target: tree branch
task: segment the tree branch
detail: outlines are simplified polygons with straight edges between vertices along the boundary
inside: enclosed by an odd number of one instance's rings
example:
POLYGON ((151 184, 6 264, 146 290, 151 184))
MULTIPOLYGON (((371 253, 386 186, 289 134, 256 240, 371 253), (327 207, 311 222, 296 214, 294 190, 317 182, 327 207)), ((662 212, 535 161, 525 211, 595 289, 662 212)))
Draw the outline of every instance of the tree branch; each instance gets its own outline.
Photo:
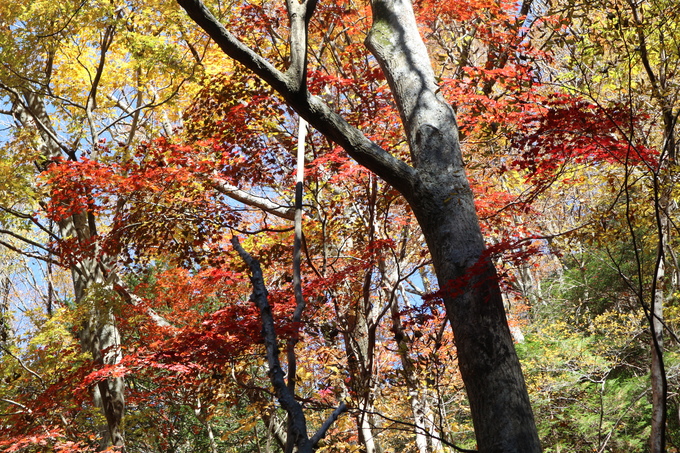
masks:
POLYGON ((301 3, 296 0, 286 0, 287 9, 290 22, 290 64, 286 72, 287 78, 294 83, 297 92, 301 94, 307 94, 306 76, 307 72, 308 24, 317 4, 317 0, 305 0, 301 3))
POLYGON ((279 205, 265 198, 254 195, 244 191, 224 181, 220 181, 214 177, 211 180, 212 187, 219 192, 235 200, 247 205, 261 209, 266 212, 287 220, 294 220, 295 212, 294 208, 279 205))
MULTIPOLYGON (((318 97, 305 92, 301 94, 294 78, 277 70, 273 65, 246 46, 220 24, 200 0, 176 0, 188 14, 218 45, 228 56, 241 63, 261 78, 280 94, 293 109, 311 125, 324 135, 344 148, 353 159, 375 173, 402 193, 410 193, 416 181, 416 173, 412 167, 398 159, 370 140, 360 131, 351 125, 318 97)), ((312 14, 311 4, 305 12, 312 14)))
POLYGON ((40 375, 31 369, 27 367, 21 359, 15 355, 9 350, 6 348, 0 345, 0 349, 10 356, 16 360, 23 369, 35 377, 40 382, 43 387, 46 387, 44 381, 40 375))
POLYGON ((99 138, 99 136, 96 131, 95 123, 93 115, 94 111, 97 107, 97 103, 96 99, 99 86, 106 62, 106 55, 109 48, 113 41, 115 30, 115 25, 109 25, 104 32, 101 40, 99 61, 96 70, 94 78, 92 79, 91 88, 87 99, 85 112, 90 131, 93 148, 92 152, 95 153, 99 138))
POLYGON ((36 259, 53 264, 61 266, 63 265, 60 262, 52 259, 48 256, 44 256, 28 252, 12 245, 10 243, 0 240, 0 246, 3 246, 21 255, 31 258, 36 259))
MULTIPOLYGON (((15 401, 3 398, 0 398, 0 401, 16 406, 20 408, 25 412, 32 413, 32 410, 20 403, 16 402, 15 401)), ((7 414, 3 414, 1 415, 5 415, 7 414)), ((10 414, 13 415, 15 414, 10 414)))
POLYGON ((0 89, 4 89, 12 95, 13 99, 12 109, 13 115, 23 126, 28 126, 28 121, 33 121, 45 144, 48 149, 48 153, 45 157, 50 159, 57 157, 54 153, 54 148, 60 149, 71 158, 75 160, 75 152, 62 143, 50 123, 49 117, 46 112, 44 104, 40 98, 36 93, 28 92, 23 95, 16 90, 10 87, 0 83, 0 89))
POLYGON ((343 413, 347 411, 347 404, 343 401, 332 413, 323 424, 310 440, 312 444, 313 448, 316 448, 318 443, 325 435, 328 430, 332 425, 339 417, 343 413))
POLYGON ((247 253, 239 243, 238 238, 234 236, 231 241, 234 248, 251 271, 251 283, 254 288, 250 298, 255 304, 259 310, 262 323, 262 334, 265 346, 270 379, 280 404, 289 415, 291 434, 293 438, 293 444, 298 446, 300 452, 312 452, 312 447, 307 432, 306 420, 301 406, 287 387, 284 373, 280 365, 278 344, 273 315, 268 300, 268 293, 265 286, 260 263, 247 253))
POLYGON ((241 63, 263 79, 279 92, 286 92, 293 91, 294 85, 285 74, 276 69, 273 65, 249 48, 223 26, 200 0, 177 0, 177 2, 187 13, 218 45, 228 56, 241 63))
MULTIPOLYGON (((112 287, 121 298, 134 306, 138 306, 143 305, 143 300, 138 296, 129 290, 126 283, 123 281, 117 273, 113 273, 107 277, 112 283, 112 287)), ((149 307, 146 307, 146 313, 158 327, 175 327, 164 318, 149 307)))
POLYGON ((52 253, 52 251, 46 247, 34 241, 23 236, 6 229, 0 229, 0 234, 5 234, 13 237, 27 244, 43 250, 49 253, 52 253))

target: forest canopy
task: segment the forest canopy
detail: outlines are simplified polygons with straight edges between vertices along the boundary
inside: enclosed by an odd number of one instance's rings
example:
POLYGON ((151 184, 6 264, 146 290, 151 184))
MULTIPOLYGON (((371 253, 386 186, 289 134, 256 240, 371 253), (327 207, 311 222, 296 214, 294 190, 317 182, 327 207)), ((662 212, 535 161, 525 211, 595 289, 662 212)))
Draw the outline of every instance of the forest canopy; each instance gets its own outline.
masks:
POLYGON ((418 452, 551 453, 555 452, 680 452, 680 284, 676 124, 680 113, 680 4, 673 0, 514 1, 498 0, 304 0, 34 0, 0 3, 0 452, 418 452))

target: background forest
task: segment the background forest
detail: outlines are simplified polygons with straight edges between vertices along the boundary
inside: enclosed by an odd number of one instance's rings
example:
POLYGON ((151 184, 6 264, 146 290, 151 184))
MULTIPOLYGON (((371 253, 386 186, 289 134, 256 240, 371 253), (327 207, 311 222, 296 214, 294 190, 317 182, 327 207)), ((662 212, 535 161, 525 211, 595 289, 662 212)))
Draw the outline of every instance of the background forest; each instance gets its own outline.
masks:
MULTIPOLYGON (((402 192, 350 157, 342 139, 299 118, 297 100, 228 56, 185 11, 194 0, 36 0, 0 3, 0 452, 254 452, 299 451, 388 453, 477 451, 478 442, 444 299, 464 283, 439 284, 423 231, 402 192), (310 443, 303 445, 295 426, 303 412, 310 443)), ((415 0, 412 8, 434 69, 438 92, 455 110, 462 153, 489 258, 495 263, 512 337, 520 359, 543 452, 680 452, 680 281, 676 125, 680 109, 680 4, 675 0, 523 0, 415 0)), ((306 22, 306 90, 393 157, 417 167, 406 116, 374 54, 364 43, 382 1, 206 0, 207 8, 239 41, 281 71, 299 64, 295 23, 302 5, 306 22)))

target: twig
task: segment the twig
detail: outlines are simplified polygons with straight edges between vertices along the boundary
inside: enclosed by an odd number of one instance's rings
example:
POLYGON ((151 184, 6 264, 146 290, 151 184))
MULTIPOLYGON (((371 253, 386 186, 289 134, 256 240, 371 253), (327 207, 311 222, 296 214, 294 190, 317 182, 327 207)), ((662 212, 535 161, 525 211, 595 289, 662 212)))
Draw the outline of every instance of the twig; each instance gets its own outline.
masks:
POLYGON ((34 371, 27 367, 20 358, 13 354, 13 353, 3 346, 0 346, 0 349, 10 356, 14 358, 19 364, 22 368, 38 379, 43 387, 46 387, 44 381, 41 376, 34 371))

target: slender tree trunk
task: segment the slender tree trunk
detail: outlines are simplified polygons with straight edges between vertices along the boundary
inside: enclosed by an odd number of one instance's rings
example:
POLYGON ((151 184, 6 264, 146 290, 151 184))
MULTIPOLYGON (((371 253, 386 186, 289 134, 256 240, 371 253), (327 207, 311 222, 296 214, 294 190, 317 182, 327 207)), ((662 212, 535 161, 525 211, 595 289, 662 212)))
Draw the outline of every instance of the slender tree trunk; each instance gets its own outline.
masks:
POLYGON ((416 447, 419 453, 431 453, 441 450, 441 443, 434 438, 437 434, 437 428, 434 422, 434 417, 428 402, 428 387, 422 384, 423 380, 417 373, 415 364, 411 357, 412 340, 408 337, 403 327, 397 294, 400 294, 408 309, 409 307, 408 300, 401 284, 397 267, 392 272, 390 276, 386 274, 385 264, 383 260, 379 263, 384 282, 382 286, 385 298, 389 306, 392 323, 391 330, 393 334, 401 364, 401 373, 407 386, 415 430, 415 439, 416 447))
POLYGON ((11 325, 10 308, 9 299, 10 301, 11 283, 9 277, 3 277, 0 280, 0 346, 10 346, 13 342, 13 335, 11 325))
MULTIPOLYGON (((89 316, 84 322, 79 335, 83 349, 89 351, 96 362, 105 365, 117 364, 121 357, 120 338, 114 317, 108 308, 98 307, 94 301, 89 316)), ((122 428, 122 420, 125 406, 123 378, 118 377, 102 381, 92 389, 95 404, 101 408, 107 423, 107 429, 103 431, 101 446, 102 451, 112 445, 117 451, 125 451, 125 446, 122 428)), ((36 127, 40 137, 40 145, 44 161, 48 163, 61 156, 64 148, 58 141, 42 98, 34 93, 26 93, 22 96, 17 94, 13 106, 13 112, 23 127, 36 127)), ((75 299, 76 304, 91 303, 86 300, 87 292, 94 285, 103 285, 105 282, 103 265, 98 258, 85 258, 71 267, 75 299)), ((81 213, 62 220, 59 226, 61 238, 76 238, 82 241, 89 240, 96 232, 94 218, 87 213, 81 213)))
POLYGON ((667 393, 667 378, 664 367, 663 356, 663 305, 666 289, 666 265, 665 246, 669 243, 671 212, 671 174, 676 163, 678 148, 675 135, 675 128, 679 113, 674 110, 675 96, 670 94, 669 78, 673 76, 669 65, 670 55, 675 51, 672 46, 667 47, 666 32, 665 27, 660 27, 652 33, 644 27, 646 11, 642 4, 632 0, 628 1, 637 36, 636 53, 639 57, 651 87, 651 96, 658 104, 663 122, 663 151, 657 172, 653 177, 656 224, 658 240, 657 259, 654 275, 654 291, 651 297, 651 304, 649 312, 652 336, 651 349, 652 421, 650 440, 651 453, 664 453, 666 441, 667 393), (660 64, 656 65, 650 56, 657 53, 660 64), (650 38, 654 40, 652 53, 647 42, 650 38))
POLYGON ((361 445, 363 445, 365 453, 380 453, 381 451, 375 439, 373 429, 371 425, 371 417, 370 413, 374 410, 372 399, 363 398, 359 403, 357 409, 359 412, 356 417, 357 423, 359 430, 359 441, 361 445))
POLYGON ((218 449, 213 430, 209 419, 204 415, 203 411, 203 407, 200 398, 196 398, 196 407, 194 408, 194 412, 198 420, 202 423, 205 428, 207 432, 210 449, 210 453, 218 453, 218 449))
POLYGON ((408 395, 413 417, 413 423, 415 426, 415 437, 416 447, 419 453, 431 453, 440 449, 440 444, 432 437, 437 433, 432 419, 432 415, 427 403, 427 390, 420 385, 421 379, 416 374, 416 368, 409 354, 410 343, 401 323, 399 308, 395 300, 391 304, 390 309, 392 320, 392 330, 401 364, 401 372, 405 380, 408 391, 408 395))
POLYGON ((374 436, 370 421, 370 414, 373 410, 373 401, 372 386, 373 380, 374 330, 369 327, 367 309, 360 299, 347 316, 347 326, 343 334, 350 377, 348 385, 357 400, 357 410, 355 418, 359 432, 359 440, 366 453, 375 453, 380 451, 374 436))
POLYGON ((662 284, 664 271, 662 262, 657 272, 657 287, 654 296, 654 300, 651 309, 652 320, 651 324, 652 328, 651 351, 651 371, 650 375, 652 392, 652 416, 650 441, 651 453, 665 453, 665 435, 667 412, 667 383, 663 357, 663 301, 664 297, 662 284))
MULTIPOLYGON (((669 210, 670 190, 667 173, 671 170, 665 166, 661 169, 663 181, 659 182, 655 175, 656 204, 655 208, 656 216, 658 242, 657 247, 657 258, 653 284, 654 290, 649 311, 650 321, 650 328, 652 336, 650 343, 651 355, 650 376, 652 395, 652 409, 650 443, 650 453, 666 453, 666 432, 668 392, 667 379, 664 362, 664 302, 667 289, 666 280, 666 265, 665 254, 666 246, 669 241, 670 227, 669 210)), ((672 125, 669 134, 672 138, 672 125)))

